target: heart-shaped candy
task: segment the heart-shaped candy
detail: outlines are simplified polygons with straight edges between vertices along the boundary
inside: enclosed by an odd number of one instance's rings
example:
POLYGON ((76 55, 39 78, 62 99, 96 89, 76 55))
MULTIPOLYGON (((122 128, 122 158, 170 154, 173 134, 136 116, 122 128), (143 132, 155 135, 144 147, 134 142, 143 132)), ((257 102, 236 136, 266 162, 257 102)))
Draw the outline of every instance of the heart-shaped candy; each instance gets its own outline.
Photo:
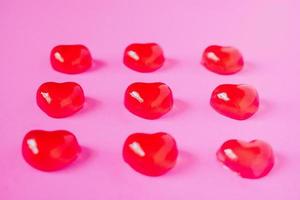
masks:
POLYGON ((270 145, 263 141, 259 140, 255 140, 248 142, 237 140, 228 140, 223 144, 217 152, 217 159, 227 167, 241 176, 241 177, 253 179, 262 177, 268 174, 272 168, 274 164, 274 156, 273 151, 270 145))
POLYGON ((232 47, 226 47, 215 45, 213 45, 206 48, 202 56, 202 64, 208 69, 216 73, 225 75, 229 74, 233 74, 239 71, 243 68, 244 63, 243 58, 241 54, 236 48, 232 47))
POLYGON ((63 168, 68 165, 75 160, 80 152, 80 147, 75 136, 70 132, 64 130, 50 131, 34 130, 27 133, 23 139, 22 148, 23 157, 28 164, 37 169, 44 171, 54 171, 63 168))
POLYGON ((159 176, 164 174, 175 166, 178 154, 177 146, 174 138, 166 133, 161 132, 153 134, 136 133, 129 136, 126 140, 124 144, 123 151, 123 157, 126 162, 135 170, 145 175, 152 176, 159 176))
POLYGON ((139 72, 152 72, 160 68, 163 64, 165 60, 162 48, 157 44, 155 43, 146 43, 142 44, 138 43, 135 43, 130 45, 125 49, 123 61, 124 63, 127 67, 139 72))
POLYGON ((39 87, 37 91, 36 98, 38 106, 48 115, 55 118, 60 118, 69 116, 80 110, 83 107, 85 99, 83 90, 80 85, 74 82, 54 83, 56 82, 46 82, 39 87))
POLYGON ((90 68, 92 65, 92 57, 90 52, 86 46, 82 45, 75 44, 77 45, 59 45, 53 48, 50 55, 50 60, 53 68, 58 71, 61 72, 69 74, 75 74, 83 72, 90 68))
POLYGON ((173 97, 171 89, 167 85, 163 83, 158 82, 152 83, 144 83, 138 82, 130 85, 127 89, 125 93, 124 102, 126 108, 132 113, 140 117, 147 119, 155 119, 159 118, 164 115, 170 111, 173 105, 173 97))
POLYGON ((223 85, 219 85, 212 93, 210 101, 211 106, 219 113, 228 117, 239 120, 244 120, 250 117, 256 113, 259 107, 259 97, 257 91, 252 87, 248 85, 240 84, 242 85, 230 84, 225 84, 223 85))

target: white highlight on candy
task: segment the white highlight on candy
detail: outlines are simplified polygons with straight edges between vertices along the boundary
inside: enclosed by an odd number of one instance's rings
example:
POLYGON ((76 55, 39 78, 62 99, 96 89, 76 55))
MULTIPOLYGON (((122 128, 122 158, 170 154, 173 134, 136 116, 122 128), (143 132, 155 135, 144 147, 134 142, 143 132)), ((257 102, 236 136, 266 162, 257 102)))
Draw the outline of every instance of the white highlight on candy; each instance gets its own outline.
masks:
POLYGON ((135 53, 137 52, 135 52, 131 50, 131 51, 128 52, 128 55, 132 58, 137 61, 138 60, 141 58, 135 53))
POLYGON ((225 149, 224 152, 230 159, 235 160, 238 158, 236 154, 230 149, 225 149))
POLYGON ((41 92, 41 94, 48 103, 50 104, 52 100, 49 94, 50 93, 45 92, 41 92))
POLYGON ((39 152, 39 151, 36 141, 34 139, 30 139, 26 141, 28 142, 27 143, 29 147, 33 153, 34 154, 38 154, 39 152))
POLYGON ((58 60, 63 63, 64 61, 64 60, 60 53, 56 52, 54 55, 54 57, 58 60))
POLYGON ((143 103, 144 102, 143 98, 141 98, 140 94, 138 92, 134 91, 133 90, 130 94, 133 98, 137 99, 140 103, 143 103))
POLYGON ((209 52, 208 54, 207 52, 207 56, 208 58, 213 60, 217 62, 218 60, 219 62, 220 58, 216 56, 216 54, 212 52, 209 52))
POLYGON ((229 101, 230 99, 227 94, 228 93, 223 92, 218 94, 217 93, 218 98, 219 98, 225 101, 229 101))
POLYGON ((129 147, 137 154, 142 157, 146 156, 145 155, 145 153, 139 144, 140 143, 134 142, 130 144, 129 147))

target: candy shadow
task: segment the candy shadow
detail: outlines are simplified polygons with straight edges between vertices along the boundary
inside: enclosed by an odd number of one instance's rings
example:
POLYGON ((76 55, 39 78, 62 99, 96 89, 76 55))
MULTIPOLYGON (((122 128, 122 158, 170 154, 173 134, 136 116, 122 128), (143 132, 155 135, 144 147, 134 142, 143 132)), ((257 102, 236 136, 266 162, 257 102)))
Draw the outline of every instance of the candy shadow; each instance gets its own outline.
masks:
POLYGON ((271 173, 277 173, 277 171, 282 171, 282 168, 284 168, 288 161, 287 162, 287 158, 283 155, 277 152, 274 152, 275 157, 275 161, 273 169, 272 168, 271 173))
POLYGON ((105 66, 106 66, 106 63, 101 60, 95 59, 93 61, 92 67, 87 71, 90 72, 94 72, 99 70, 105 66))
POLYGON ((274 107, 274 104, 269 101, 264 99, 260 99, 260 103, 258 112, 254 114, 253 118, 258 119, 263 118, 269 115, 269 113, 271 113, 274 107))
POLYGON ((61 170, 63 171, 67 171, 77 169, 81 167, 93 157, 94 151, 87 147, 83 146, 81 146, 81 151, 78 157, 74 162, 70 163, 70 165, 63 169, 61 170))
POLYGON ((171 58, 166 58, 166 59, 163 65, 158 71, 164 72, 165 71, 171 70, 176 67, 179 63, 179 61, 175 59, 171 58))
POLYGON ((242 71, 237 72, 238 75, 238 73, 242 74, 247 73, 245 74, 250 73, 251 73, 257 70, 257 65, 254 63, 250 61, 245 61, 244 66, 241 70, 242 71))
POLYGON ((187 110, 189 106, 188 103, 180 99, 174 99, 174 104, 172 109, 169 114, 168 113, 165 117, 167 118, 172 117, 176 117, 177 115, 181 115, 183 113, 187 111, 185 110, 187 110))
POLYGON ((174 168, 169 173, 169 175, 176 175, 185 174, 189 171, 193 171, 192 170, 196 165, 198 158, 193 154, 189 152, 182 150, 179 153, 177 162, 174 168))
POLYGON ((87 113, 91 112, 97 109, 101 104, 102 103, 98 100, 90 97, 85 97, 85 102, 84 106, 81 111, 74 115, 78 116, 83 115, 87 113))

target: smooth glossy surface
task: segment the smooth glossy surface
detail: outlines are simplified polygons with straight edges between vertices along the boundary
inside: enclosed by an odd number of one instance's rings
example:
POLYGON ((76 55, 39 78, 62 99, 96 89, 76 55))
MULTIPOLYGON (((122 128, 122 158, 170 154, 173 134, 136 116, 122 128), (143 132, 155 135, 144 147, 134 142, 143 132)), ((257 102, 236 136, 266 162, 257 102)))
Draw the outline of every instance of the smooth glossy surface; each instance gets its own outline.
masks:
POLYGON ((50 56, 51 63, 53 68, 58 71, 61 72, 69 74, 75 74, 84 72, 92 66, 92 57, 90 52, 86 46, 82 45, 58 45, 52 49, 50 56))
POLYGON ((227 167, 238 174, 242 177, 251 179, 260 178, 268 174, 273 167, 274 163, 274 158, 273 151, 270 145, 263 141, 259 140, 254 140, 250 142, 246 142, 238 140, 227 140, 221 147, 217 152, 217 159, 227 167))
POLYGON ((80 152, 80 147, 75 136, 70 132, 62 130, 55 131, 51 131, 33 130, 26 134, 23 140, 22 147, 22 153, 25 160, 28 164, 37 169, 44 171, 54 171, 63 168, 68 165, 75 160, 80 152))
POLYGON ((0 200, 300 200, 300 144, 299 107, 300 97, 299 80, 300 68, 300 0, 192 0, 182 1, 166 0, 82 0, 70 1, 56 0, 46 1, 4 0, 0 3, 1 44, 0 53, 1 128, 0 153, 0 200), (30 128, 63 128, 78 133, 79 142, 91 150, 90 156, 85 160, 85 149, 83 149, 83 160, 75 163, 76 167, 50 174, 43 174, 29 168, 15 151, 20 145, 20 135, 30 128), (123 162, 121 153, 123 143, 128 134, 136 131, 166 131, 174 136, 178 143, 180 154, 176 167, 163 177, 151 178, 136 173, 123 162), (225 170, 215 160, 215 152, 226 137, 266 139, 278 153, 278 166, 265 178, 258 180, 244 180, 225 170), (32 103, 37 81, 74 81, 82 84, 87 96, 99 101, 99 104, 86 100, 87 104, 82 111, 73 117, 61 120, 46 119, 32 103), (173 110, 160 120, 152 121, 139 119, 127 112, 122 104, 125 89, 131 83, 137 81, 149 82, 160 81, 167 83, 173 91, 175 101, 173 110), (241 122, 220 117, 208 104, 211 92, 218 83, 247 83, 256 86, 261 98, 261 108, 251 120, 241 122), (79 76, 66 76, 51 69, 47 60, 49 50, 56 42, 63 43, 79 42, 88 44, 92 54, 97 59, 103 59, 105 64, 91 69, 79 76), (211 41, 217 44, 223 43, 237 46, 251 65, 234 76, 220 76, 209 71, 199 63, 202 52, 211 41), (124 66, 122 61, 125 48, 132 41, 155 41, 162 45, 166 58, 164 66, 155 72, 146 74, 133 71, 124 66))
POLYGON ((173 137, 166 133, 161 132, 153 134, 136 133, 129 136, 126 140, 124 144, 123 151, 123 157, 126 162, 135 170, 145 175, 152 176, 159 176, 164 174, 175 166, 178 154, 176 143, 173 137))
POLYGON ((135 43, 130 45, 125 49, 123 61, 126 66, 136 71, 143 72, 152 72, 160 68, 163 64, 165 60, 162 48, 157 44, 155 43, 145 43, 143 44, 135 43))
POLYGON ((173 105, 173 97, 171 89, 165 84, 160 82, 150 83, 146 83, 138 82, 130 85, 127 89, 125 93, 124 102, 126 108, 132 113, 140 117, 147 119, 155 119, 159 118, 167 113, 172 109, 173 105))
POLYGON ((221 74, 227 75, 228 74, 233 74, 239 71, 243 68, 244 62, 243 58, 241 54, 236 48, 232 47, 224 47, 216 45, 214 45, 206 48, 202 56, 202 64, 208 69, 216 73, 221 74))
POLYGON ((257 92, 252 86, 242 84, 238 85, 234 84, 223 84, 214 89, 211 96, 210 103, 213 108, 218 112, 223 115, 231 118, 239 120, 243 120, 247 119, 256 113, 259 107, 259 97, 257 92))
POLYGON ((60 118, 69 116, 77 112, 83 107, 85 99, 83 90, 80 85, 74 82, 57 83, 53 82, 46 82, 39 87, 37 91, 36 97, 37 103, 41 110, 42 110, 48 115, 55 118, 60 118))

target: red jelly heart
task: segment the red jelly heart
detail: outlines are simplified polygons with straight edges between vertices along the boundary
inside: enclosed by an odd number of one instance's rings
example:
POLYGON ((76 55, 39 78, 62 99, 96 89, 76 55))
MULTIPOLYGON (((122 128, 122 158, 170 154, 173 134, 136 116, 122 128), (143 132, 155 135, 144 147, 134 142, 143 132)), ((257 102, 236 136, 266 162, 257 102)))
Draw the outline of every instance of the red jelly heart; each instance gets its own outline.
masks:
POLYGON ((165 173, 175 166, 178 154, 176 143, 173 137, 166 133, 161 132, 153 134, 136 133, 129 136, 126 140, 123 149, 123 157, 126 162, 135 170, 145 175, 152 176, 159 176, 165 173))
POLYGON ((224 74, 224 75, 236 73, 242 69, 244 64, 243 58, 241 54, 236 48, 232 47, 225 47, 214 45, 206 48, 202 56, 202 64, 208 69, 216 73, 220 74, 224 74))
POLYGON ((47 114, 52 117, 56 118, 60 118, 69 116, 80 110, 83 106, 85 100, 84 93, 80 85, 74 82, 57 83, 53 82, 46 82, 39 87, 37 93, 36 97, 38 106, 47 114))
POLYGON ((167 85, 163 83, 158 82, 152 83, 144 83, 138 82, 130 85, 127 89, 125 93, 124 103, 126 108, 131 112, 136 115, 146 119, 155 119, 159 118, 165 114, 170 111, 173 105, 173 97, 171 89, 167 85))
POLYGON ((134 43, 136 44, 132 44, 127 47, 124 53, 124 57, 123 61, 126 66, 136 71, 143 72, 151 72, 156 70, 160 68, 163 64, 165 60, 162 49, 159 45, 155 43, 150 43, 140 44, 134 43))
POLYGON ((51 63, 54 69, 60 72, 61 72, 69 74, 74 74, 83 72, 90 68, 92 64, 92 57, 88 48, 82 45, 61 45, 54 47, 51 52, 50 57, 51 63))
POLYGON ((254 140, 250 142, 246 142, 237 140, 230 140, 225 142, 217 152, 217 159, 221 162, 227 167, 233 171, 239 174, 241 177, 254 179, 262 177, 268 174, 272 168, 274 164, 274 157, 273 152, 271 146, 263 141, 259 140, 254 140))
POLYGON ((215 110, 221 114, 231 118, 239 120, 243 120, 249 118, 255 113, 256 113, 259 107, 259 98, 258 94, 256 90, 250 86, 242 84, 241 85, 229 84, 225 84, 223 85, 219 85, 213 92, 211 96, 210 104, 215 110))
POLYGON ((33 130, 26 134, 23 140, 22 149, 23 156, 27 163, 33 167, 40 170, 45 171, 54 171, 62 168, 68 165, 75 160, 80 152, 80 147, 75 136, 71 133, 67 131, 61 130, 55 131, 51 131, 33 130))

